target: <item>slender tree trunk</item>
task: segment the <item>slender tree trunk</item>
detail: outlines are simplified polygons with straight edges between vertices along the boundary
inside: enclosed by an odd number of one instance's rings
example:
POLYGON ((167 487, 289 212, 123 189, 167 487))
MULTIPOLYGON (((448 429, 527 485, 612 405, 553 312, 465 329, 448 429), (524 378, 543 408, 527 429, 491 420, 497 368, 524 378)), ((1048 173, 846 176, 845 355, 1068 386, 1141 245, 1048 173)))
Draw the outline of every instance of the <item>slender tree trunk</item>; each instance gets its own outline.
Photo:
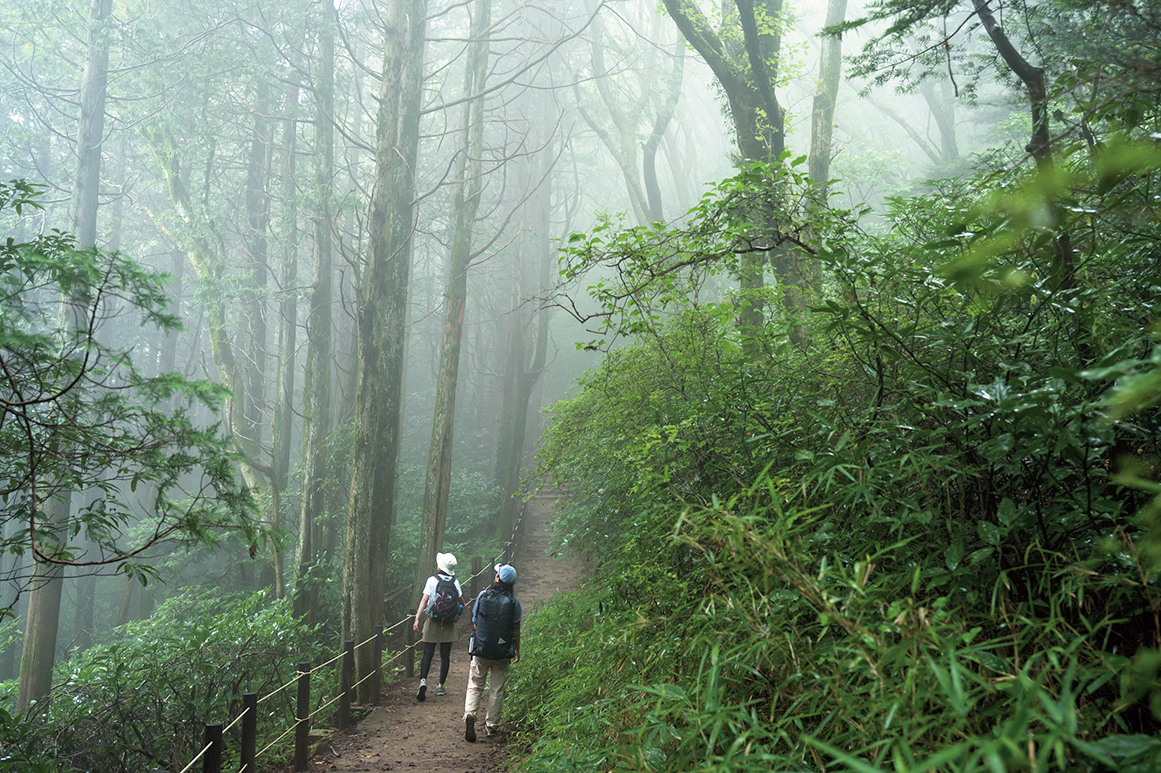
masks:
POLYGON ((949 163, 957 159, 959 155, 955 124, 955 106, 953 96, 949 93, 950 85, 946 79, 939 82, 940 92, 936 93, 936 85, 929 80, 924 81, 920 86, 920 92, 929 108, 940 134, 941 159, 943 163, 949 163))
MULTIPOLYGON (((270 200, 268 189, 270 141, 269 130, 269 88, 265 80, 260 79, 256 88, 253 133, 250 145, 245 202, 248 228, 246 234, 250 298, 244 309, 246 336, 242 373, 246 384, 244 395, 243 421, 239 438, 246 462, 255 463, 261 458, 263 443, 263 416, 265 412, 265 390, 268 319, 267 297, 269 288, 268 243, 270 200)), ((277 512, 270 514, 271 526, 276 527, 277 512)), ((255 554, 256 546, 251 546, 251 554, 255 554)), ((266 577, 258 581, 266 585, 266 577)))
MULTIPOLYGON (((777 162, 785 149, 784 112, 774 95, 781 41, 780 32, 784 0, 736 0, 722 3, 721 34, 715 33, 709 21, 696 4, 683 0, 663 0, 663 4, 685 38, 703 58, 712 70, 726 97, 742 162, 764 161, 777 162)), ((764 284, 764 255, 753 253, 743 258, 739 266, 740 294, 739 324, 747 350, 754 352, 765 318, 760 291, 764 284)), ((770 256, 770 262, 784 282, 792 280, 796 273, 792 258, 770 256)), ((790 314, 799 314, 798 295, 783 293, 790 314)), ((761 214, 771 231, 775 226, 776 212, 771 211, 761 214)))
POLYGON ((308 347, 303 400, 306 408, 304 432, 305 444, 303 464, 304 475, 296 552, 294 614, 308 622, 313 622, 317 593, 310 577, 316 558, 314 531, 325 509, 325 483, 329 473, 325 449, 331 429, 332 288, 333 272, 331 210, 334 170, 334 10, 331 0, 323 0, 319 31, 319 62, 315 92, 317 99, 315 115, 314 266, 314 276, 307 325, 308 347))
POLYGON ((685 41, 679 38, 675 44, 672 56, 673 66, 668 79, 664 102, 659 106, 651 132, 642 146, 643 170, 643 181, 646 194, 649 219, 654 222, 664 219, 664 213, 656 171, 656 157, 658 148, 675 113, 683 81, 685 53, 685 41))
MULTIPOLYGON (((6 567, 2 610, 9 616, 18 618, 25 614, 26 604, 20 603, 24 597, 22 574, 24 570, 24 554, 10 554, 11 566, 6 567)), ((18 676, 18 665, 17 654, 21 645, 17 642, 12 642, 0 652, 0 680, 6 681, 18 676)), ((12 538, 12 532, 20 533, 20 524, 8 522, 3 525, 6 541, 12 538)))
POLYGON ((108 71, 108 32, 106 27, 112 12, 113 0, 91 0, 87 57, 80 96, 81 106, 76 147, 76 169, 71 200, 71 226, 79 248, 84 249, 94 246, 96 242, 98 201, 100 181, 108 71))
MULTIPOLYGON (((87 57, 81 90, 76 152, 76 169, 70 207, 71 224, 79 249, 95 247, 104 126, 104 107, 107 87, 108 43, 106 24, 112 12, 112 0, 92 0, 87 57)), ((37 561, 32 581, 18 684, 16 710, 23 713, 32 703, 50 693, 55 656, 63 587, 63 571, 60 565, 37 561)), ((42 532, 36 535, 36 541, 44 554, 53 555, 59 535, 53 533, 67 522, 71 505, 71 492, 63 492, 42 504, 47 522, 36 525, 42 532)))
MULTIPOLYGON (((977 15, 1000 55, 1008 66, 1021 80, 1027 89, 1032 127, 1032 135, 1025 149, 1035 160, 1039 170, 1051 176, 1055 161, 1051 144, 1050 120, 1047 89, 1044 70, 1031 64, 1017 50, 991 12, 988 0, 973 0, 977 15)), ((1075 255, 1069 232, 1062 229, 1053 236, 1053 275, 1057 292, 1069 293, 1076 285, 1075 255)), ((1077 329, 1073 339, 1078 358, 1077 367, 1086 367, 1094 359, 1091 342, 1092 315, 1082 307, 1075 316, 1077 329)), ((1051 198, 1046 204, 1054 222, 1059 218, 1059 202, 1051 198)))
POLYGON ((648 98, 631 99, 627 106, 619 93, 613 93, 612 76, 605 65, 605 34, 602 20, 599 14, 594 17, 591 27, 591 59, 595 85, 602 105, 611 122, 611 128, 604 125, 587 109, 579 83, 574 87, 578 109, 588 125, 598 136, 621 170, 635 219, 640 225, 649 222, 646 197, 638 170, 637 139, 637 127, 648 98))
MULTIPOLYGON (((812 181, 820 188, 823 198, 826 193, 832 149, 835 106, 839 86, 841 69, 841 36, 823 36, 821 43, 819 78, 813 102, 811 142, 809 161, 809 170, 812 181)), ((831 27, 842 23, 845 17, 847 0, 829 0, 828 5, 825 26, 831 27)))
MULTIPOLYGON (((359 364, 352 473, 344 553, 342 635, 360 642, 368 638, 381 618, 391 529, 395 515, 396 479, 400 441, 404 355, 413 222, 414 172, 418 143, 426 9, 426 0, 395 0, 385 10, 386 42, 376 133, 376 183, 371 202, 369 254, 357 312, 359 364)), ((355 657, 359 674, 370 673, 373 654, 370 647, 361 647, 355 657)), ((370 700, 370 679, 359 690, 360 699, 370 700)))
POLYGON ((520 454, 519 390, 524 368, 525 346, 524 338, 525 328, 520 305, 520 295, 517 284, 512 295, 513 308, 509 315, 505 338, 506 345, 500 395, 501 403, 500 420, 495 472, 495 482, 500 498, 496 523, 498 536, 505 538, 511 533, 517 506, 514 498, 518 482, 518 461, 520 454))
MULTIPOLYGON (((273 433, 272 519, 276 527, 281 525, 283 494, 288 491, 293 428, 297 339, 298 227, 298 203, 295 186, 295 161, 297 130, 297 108, 300 89, 297 82, 292 82, 287 89, 282 148, 283 152, 281 173, 282 227, 284 233, 282 269, 279 285, 279 329, 278 333, 279 391, 273 433)), ((283 550, 272 542, 275 598, 283 598, 286 589, 283 550)))
POLYGON ((515 496, 519 492, 528 422, 528 413, 532 392, 545 366, 547 352, 549 309, 539 307, 536 300, 547 288, 549 267, 554 255, 550 240, 552 188, 551 168, 553 160, 551 135, 555 122, 555 105, 547 99, 535 112, 541 117, 539 125, 543 134, 536 144, 543 148, 526 166, 526 190, 536 189, 537 194, 526 199, 521 226, 523 235, 518 244, 517 259, 513 280, 513 308, 509 315, 508 343, 501 396, 502 406, 495 479, 501 498, 497 521, 500 536, 511 534, 519 504, 515 496), (528 345, 532 319, 538 320, 531 350, 528 345), (535 259, 538 271, 530 265, 535 259))
MULTIPOLYGON (((467 293, 467 280, 472 251, 472 233, 483 187, 482 166, 484 123, 484 97, 478 96, 464 105, 460 130, 461 145, 455 168, 453 204, 454 214, 452 246, 448 263, 449 270, 445 298, 445 310, 431 442, 428 455, 416 582, 420 590, 435 561, 436 552, 441 551, 446 524, 452 465, 457 387, 467 293)), ((464 96, 480 94, 485 86, 489 54, 487 32, 490 26, 491 0, 475 0, 470 31, 469 57, 465 69, 464 96)))
POLYGON ((95 594, 97 578, 96 573, 90 569, 82 576, 77 579, 75 584, 77 589, 73 623, 73 650, 78 653, 85 651, 92 645, 95 613, 95 594))
POLYGON ((245 428, 245 409, 249 384, 245 370, 238 362, 231 336, 233 329, 227 319, 223 273, 225 259, 208 235, 215 233, 216 227, 198 209, 181 174, 180 151, 172 135, 162 127, 145 127, 144 133, 167 187, 175 212, 183 227, 182 233, 175 233, 165 220, 159 218, 154 221, 173 243, 183 245, 190 264, 206 290, 206 304, 199 311, 203 313, 213 359, 221 382, 231 392, 225 410, 227 424, 233 440, 245 458, 239 469, 247 485, 254 491, 264 483, 256 448, 251 443, 252 433, 245 428))
MULTIPOLYGON (((23 713, 35 702, 50 694, 57 642, 63 585, 63 565, 36 560, 30 587, 16 703, 16 713, 23 713)), ((71 493, 65 492, 43 503, 43 520, 37 519, 34 543, 42 554, 51 556, 58 550, 59 531, 67 520, 71 506, 71 493)))
POLYGON ((140 584, 135 578, 127 578, 121 603, 116 620, 115 626, 119 627, 128 623, 131 619, 133 604, 137 590, 140 584))

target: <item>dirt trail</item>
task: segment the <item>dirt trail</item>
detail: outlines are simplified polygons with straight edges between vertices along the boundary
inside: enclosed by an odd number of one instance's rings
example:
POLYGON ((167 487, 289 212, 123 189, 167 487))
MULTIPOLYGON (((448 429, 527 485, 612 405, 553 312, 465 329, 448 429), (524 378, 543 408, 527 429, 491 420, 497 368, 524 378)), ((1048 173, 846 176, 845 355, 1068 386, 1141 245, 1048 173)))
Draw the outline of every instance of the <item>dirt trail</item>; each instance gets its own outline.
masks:
MULTIPOLYGON (((334 738, 310 761, 310 771, 342 772, 423 770, 427 773, 491 773, 505 768, 507 761, 505 736, 487 737, 481 732, 476 743, 465 742, 462 719, 468 667, 467 642, 471 618, 465 614, 460 623, 461 639, 453 648, 446 696, 435 696, 439 664, 438 652, 432 665, 426 702, 419 702, 414 698, 419 676, 410 682, 385 686, 381 705, 372 710, 355 728, 334 738)), ((528 505, 524 537, 513 563, 519 575, 514 589, 526 615, 535 614, 536 607, 554 594, 574 589, 585 575, 583 561, 574 557, 555 558, 549 554, 552 497, 535 497, 528 505)))

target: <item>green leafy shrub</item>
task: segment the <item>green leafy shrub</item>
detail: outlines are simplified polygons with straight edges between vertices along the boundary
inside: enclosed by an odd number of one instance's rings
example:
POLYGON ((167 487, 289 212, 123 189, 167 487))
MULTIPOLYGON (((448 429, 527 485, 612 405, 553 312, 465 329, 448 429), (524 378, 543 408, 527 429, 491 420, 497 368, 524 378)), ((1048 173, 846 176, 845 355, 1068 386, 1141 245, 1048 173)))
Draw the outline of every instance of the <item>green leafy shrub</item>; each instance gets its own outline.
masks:
MULTIPOLYGON (((868 234, 841 214, 811 221, 811 258, 825 270, 808 330, 773 313, 759 346, 742 340, 731 304, 680 304, 682 284, 667 275, 653 296, 604 283, 592 292, 637 337, 587 377, 580 394, 558 407, 541 454, 541 474, 566 484, 572 495, 558 522, 561 544, 584 545, 601 561, 600 637, 556 644, 542 674, 532 649, 524 670, 542 678, 591 658, 591 674, 547 689, 545 706, 527 711, 533 747, 527 770, 957 770, 1151 770, 1161 756, 1155 733, 1161 714, 1161 647, 1154 580, 1161 551, 1156 339, 1152 313, 1161 279, 1161 228, 1138 209, 1156 183, 1157 149, 1132 143, 1111 144, 1050 174, 940 182, 926 195, 891 201, 887 227, 868 234), (1068 233, 1084 233, 1084 248, 1066 247, 1068 233)), ((688 262, 717 260, 703 245, 728 241, 732 221, 707 202, 684 232, 595 238, 572 253, 629 263, 621 278, 637 280, 689 249, 688 262)))
MULTIPOLYGON (((182 595, 167 600, 150 618, 121 628, 114 642, 91 648, 58 667, 51 696, 36 707, 31 721, 38 732, 51 737, 50 750, 62 770, 108 771, 182 768, 202 747, 206 722, 229 722, 240 713, 243 692, 257 692, 261 697, 295 678, 297 663, 315 655, 310 633, 292 618, 288 601, 272 601, 263 592, 230 601, 209 595, 182 595)), ((285 691, 259 706, 259 736, 271 740, 293 723, 293 691, 285 691)), ((237 739, 227 742, 227 760, 237 753, 237 739)), ((325 688, 318 684, 311 689, 317 693, 325 688)))

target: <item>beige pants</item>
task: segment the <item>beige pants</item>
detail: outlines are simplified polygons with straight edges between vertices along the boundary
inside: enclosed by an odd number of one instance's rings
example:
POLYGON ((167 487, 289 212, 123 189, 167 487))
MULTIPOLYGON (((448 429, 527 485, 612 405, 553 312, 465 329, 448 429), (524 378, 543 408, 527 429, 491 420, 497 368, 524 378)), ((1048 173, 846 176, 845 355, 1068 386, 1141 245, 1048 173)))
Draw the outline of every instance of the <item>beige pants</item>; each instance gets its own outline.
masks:
POLYGON ((499 725, 506 689, 506 685, 510 664, 508 659, 496 660, 484 659, 474 655, 471 660, 465 703, 465 721, 469 716, 478 718, 477 711, 486 688, 486 683, 490 674, 490 688, 484 716, 486 727, 494 728, 499 725))

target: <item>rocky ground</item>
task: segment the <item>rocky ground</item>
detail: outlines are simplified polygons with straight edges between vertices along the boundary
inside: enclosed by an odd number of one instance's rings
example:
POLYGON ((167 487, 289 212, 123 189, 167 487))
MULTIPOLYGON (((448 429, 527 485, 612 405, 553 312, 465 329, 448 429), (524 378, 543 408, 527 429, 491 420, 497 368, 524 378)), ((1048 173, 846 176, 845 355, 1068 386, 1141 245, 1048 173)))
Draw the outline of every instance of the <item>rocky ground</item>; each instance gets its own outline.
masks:
MULTIPOLYGON (((461 639, 453 648, 446 696, 435 696, 436 679, 430 678, 426 701, 420 702, 414 697, 419 678, 386 686, 379 706, 371 710, 356 727, 329 740, 310 761, 310 770, 331 773, 422 770, 428 773, 490 773, 510 767, 505 736, 485 737, 481 721, 476 743, 465 742, 462 718, 468 666, 467 641, 471 619, 465 614, 461 621, 461 639)), ((537 605, 555 594, 576 588, 586 572, 584 562, 578 558, 550 556, 552 498, 538 497, 528 504, 524 534, 513 563, 517 570, 516 596, 521 600, 525 616, 534 615, 537 605)), ((438 651, 431 672, 438 676, 438 651)))

